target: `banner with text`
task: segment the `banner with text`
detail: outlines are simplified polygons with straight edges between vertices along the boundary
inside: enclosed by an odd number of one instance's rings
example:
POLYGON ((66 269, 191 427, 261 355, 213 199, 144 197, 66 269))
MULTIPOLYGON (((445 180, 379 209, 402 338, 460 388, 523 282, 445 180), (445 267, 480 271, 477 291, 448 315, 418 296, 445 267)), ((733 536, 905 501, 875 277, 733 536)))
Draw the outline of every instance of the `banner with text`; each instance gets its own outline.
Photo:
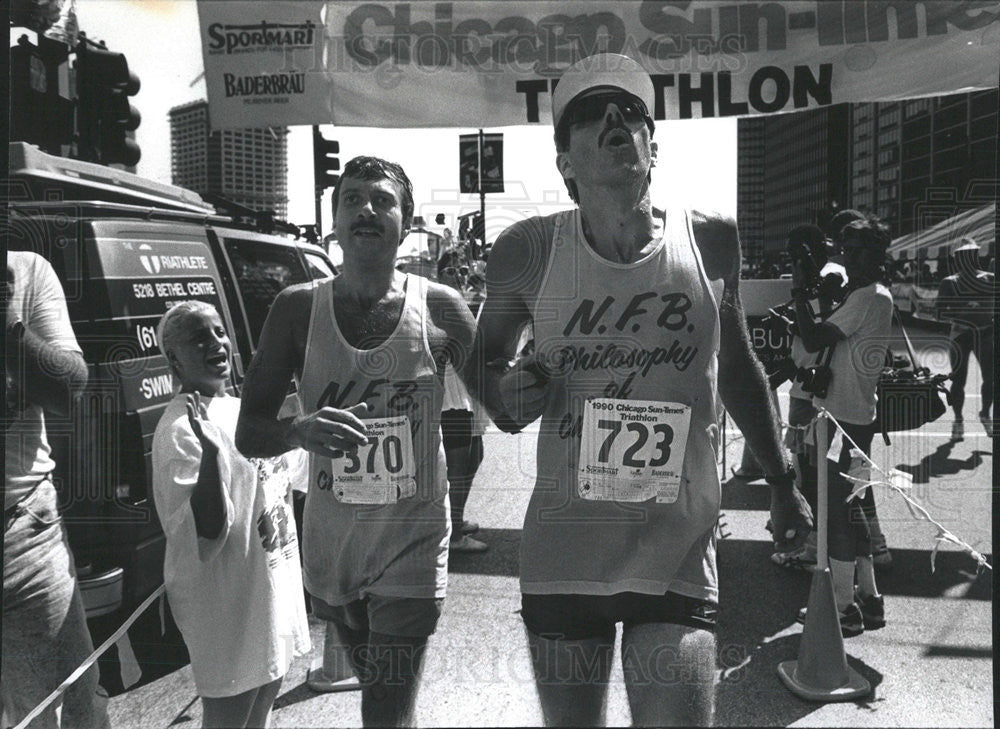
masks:
POLYGON ((636 0, 615 2, 468 0, 461 2, 368 2, 308 0, 279 2, 199 0, 198 5, 211 124, 214 128, 331 123, 348 126, 403 127, 469 127, 550 123, 550 93, 561 71, 578 58, 605 50, 636 58, 651 74, 656 92, 655 119, 678 119, 776 113, 850 102, 898 99, 996 87, 1000 42, 1000 2, 960 1, 825 0, 770 2, 636 0))

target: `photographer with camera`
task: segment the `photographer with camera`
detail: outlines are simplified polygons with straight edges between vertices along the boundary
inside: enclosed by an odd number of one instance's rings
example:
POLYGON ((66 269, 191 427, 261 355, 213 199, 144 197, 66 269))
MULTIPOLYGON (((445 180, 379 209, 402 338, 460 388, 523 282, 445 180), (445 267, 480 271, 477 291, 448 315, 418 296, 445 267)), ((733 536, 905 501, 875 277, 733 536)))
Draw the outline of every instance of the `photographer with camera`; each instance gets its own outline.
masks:
MULTIPOLYGON (((872 439, 876 430, 876 390, 891 330, 892 296, 881 282, 889 239, 887 228, 875 220, 856 220, 843 227, 842 244, 849 283, 844 301, 824 319, 816 320, 810 307, 809 268, 804 256, 796 260, 793 272, 793 294, 796 329, 804 351, 818 357, 813 364, 799 368, 796 377, 805 396, 813 396, 808 417, 803 403, 792 399, 796 422, 811 422, 817 407, 825 408, 864 456, 870 455, 872 439)), ((845 502, 854 485, 838 474, 848 472, 865 479, 866 463, 845 437, 837 464, 820 464, 829 469, 829 543, 830 565, 843 634, 847 638, 885 625, 884 604, 875 583, 869 522, 875 515, 875 501, 870 489, 859 499, 845 502)), ((797 460, 803 481, 803 492, 816 508, 815 464, 800 455, 797 460)), ((836 428, 830 428, 831 440, 836 428)))
MULTIPOLYGON (((790 231, 786 240, 786 251, 793 262, 801 259, 807 273, 806 287, 809 291, 811 299, 816 299, 821 313, 829 311, 833 303, 842 299, 846 273, 843 266, 828 259, 834 247, 820 228, 814 225, 798 225, 790 231)), ((802 392, 801 385, 795 381, 798 368, 806 365, 810 356, 795 337, 794 314, 794 304, 789 302, 770 310, 770 315, 784 321, 792 335, 792 351, 788 359, 778 365, 777 370, 769 373, 769 383, 772 400, 780 417, 780 408, 776 392, 777 388, 787 380, 793 381, 791 397, 805 400, 810 409, 809 395, 802 392)), ((762 477, 762 471, 750 447, 745 445, 740 466, 732 472, 735 477, 750 480, 762 477)), ((794 431, 790 431, 786 436, 787 445, 796 453, 794 431)), ((815 497, 811 504, 815 513, 815 497)), ((816 552, 812 543, 812 553, 816 552)))

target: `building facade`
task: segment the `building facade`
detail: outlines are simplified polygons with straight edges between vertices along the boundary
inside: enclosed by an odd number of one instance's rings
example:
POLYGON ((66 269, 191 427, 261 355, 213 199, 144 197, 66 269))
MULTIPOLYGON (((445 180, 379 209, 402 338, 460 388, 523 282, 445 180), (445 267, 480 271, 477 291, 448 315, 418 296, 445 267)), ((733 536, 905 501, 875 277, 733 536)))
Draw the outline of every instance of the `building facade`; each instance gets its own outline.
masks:
POLYGON ((851 206, 874 213, 890 225, 894 237, 925 229, 942 220, 995 199, 997 186, 998 90, 991 90, 893 102, 857 104, 851 106, 851 206))
POLYGON ((738 121, 738 223, 745 250, 752 260, 771 258, 776 251, 783 250, 788 231, 799 224, 822 223, 832 203, 842 206, 847 198, 848 160, 846 153, 848 110, 844 104, 805 112, 745 118, 738 121))
POLYGON ((210 126, 208 104, 202 100, 170 109, 172 184, 189 188, 201 194, 217 195, 256 211, 272 211, 278 219, 286 219, 288 204, 287 175, 287 128, 279 127, 213 131, 210 126))
POLYGON ((875 214, 889 225, 893 238, 926 228, 956 214, 994 201, 997 193, 998 90, 990 90, 892 102, 846 104, 798 113, 740 119, 738 123, 738 220, 745 251, 750 258, 783 248, 785 234, 794 225, 807 222, 823 224, 834 204, 875 214))

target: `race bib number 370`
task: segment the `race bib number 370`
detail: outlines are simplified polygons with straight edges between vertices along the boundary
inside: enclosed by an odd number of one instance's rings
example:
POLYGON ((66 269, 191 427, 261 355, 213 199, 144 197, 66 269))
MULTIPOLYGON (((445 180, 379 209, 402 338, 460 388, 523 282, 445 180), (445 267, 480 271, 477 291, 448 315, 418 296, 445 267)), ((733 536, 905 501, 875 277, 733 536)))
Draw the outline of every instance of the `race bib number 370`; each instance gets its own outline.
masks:
POLYGON ((330 488, 337 499, 345 503, 360 504, 390 504, 414 495, 416 491, 415 466, 408 416, 364 419, 368 443, 352 451, 340 451, 331 461, 332 470, 330 488))
POLYGON ((586 500, 610 500, 622 502, 642 502, 655 498, 658 503, 673 503, 678 497, 691 414, 690 406, 677 403, 603 398, 589 400, 585 406, 578 475, 578 494, 586 500))

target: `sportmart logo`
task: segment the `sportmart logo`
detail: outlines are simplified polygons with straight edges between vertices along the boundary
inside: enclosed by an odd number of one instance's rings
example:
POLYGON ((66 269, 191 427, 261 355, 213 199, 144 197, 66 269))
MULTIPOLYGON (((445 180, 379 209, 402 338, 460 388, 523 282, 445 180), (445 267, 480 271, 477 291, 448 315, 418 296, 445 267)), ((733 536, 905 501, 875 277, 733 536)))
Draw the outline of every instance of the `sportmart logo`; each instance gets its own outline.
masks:
POLYGON ((269 23, 265 21, 250 25, 238 25, 217 23, 211 24, 208 28, 209 44, 209 52, 215 54, 225 53, 226 55, 255 52, 263 50, 283 51, 291 49, 311 48, 314 43, 316 24, 309 20, 300 24, 291 24, 269 23))

